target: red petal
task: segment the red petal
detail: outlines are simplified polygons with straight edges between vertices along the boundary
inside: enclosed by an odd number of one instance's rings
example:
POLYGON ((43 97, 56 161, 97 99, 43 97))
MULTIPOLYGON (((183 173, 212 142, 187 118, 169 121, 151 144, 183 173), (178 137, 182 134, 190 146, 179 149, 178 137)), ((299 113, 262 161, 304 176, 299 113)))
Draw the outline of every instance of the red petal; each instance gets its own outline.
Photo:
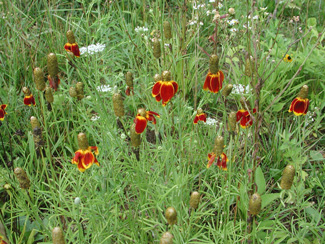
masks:
POLYGON ((160 115, 158 113, 151 111, 147 111, 147 114, 152 115, 154 115, 158 117, 159 119, 160 115))
POLYGON ((4 120, 5 112, 3 109, 0 109, 0 120, 3 121, 4 120))
POLYGON ((7 105, 8 104, 2 104, 1 107, 1 109, 4 109, 2 110, 6 109, 7 105))
POLYGON ((60 80, 57 76, 56 80, 57 78, 57 82, 55 82, 55 78, 54 80, 49 74, 48 77, 50 87, 56 91, 57 91, 58 87, 58 85, 60 84, 60 80))
POLYGON ((238 122, 243 116, 243 112, 245 112, 245 110, 238 110, 238 112, 236 114, 236 122, 238 122))
POLYGON ((156 124, 156 119, 153 115, 149 114, 147 116, 147 120, 150 121, 154 122, 152 123, 155 124, 156 124))
POLYGON ((135 126, 135 130, 137 134, 141 134, 145 129, 147 125, 147 119, 141 116, 136 116, 136 118, 134 122, 136 124, 135 126))
POLYGON ((293 110, 294 104, 297 102, 298 98, 295 98, 292 102, 289 109, 289 112, 292 112, 293 110))
POLYGON ((82 156, 83 155, 81 150, 79 150, 75 152, 75 156, 73 157, 72 162, 73 164, 77 164, 82 161, 80 160, 82 156))
POLYGON ((219 92, 220 89, 221 91, 222 85, 222 84, 220 72, 219 72, 216 74, 211 75, 210 84, 211 92, 215 93, 219 92))
POLYGON ((87 151, 83 156, 81 159, 81 161, 85 169, 89 168, 94 163, 95 159, 95 158, 92 152, 87 150, 87 151))
POLYGON ((64 47, 66 51, 70 51, 71 53, 72 45, 70 43, 66 43, 64 47))
POLYGON ((178 90, 178 83, 174 81, 171 81, 174 88, 174 93, 175 95, 178 90))
POLYGON ((77 57, 80 57, 80 53, 79 48, 77 43, 73 43, 71 46, 71 50, 73 54, 77 57))
POLYGON ((152 91, 152 96, 155 97, 159 95, 160 94, 161 84, 162 86, 162 81, 157 81, 154 85, 152 91))
POLYGON ((305 100, 307 100, 306 104, 307 103, 304 114, 305 116, 307 112, 309 107, 309 103, 310 103, 308 99, 305 100))
POLYGON ((221 165, 222 169, 226 171, 227 169, 227 165, 228 159, 225 153, 222 153, 221 158, 221 165))
POLYGON ((208 160, 207 168, 209 168, 213 163, 216 157, 217 156, 213 153, 209 154, 208 153, 209 162, 208 160))
POLYGON ((130 87, 127 87, 126 91, 125 92, 127 96, 128 96, 132 95, 130 93, 130 87))
POLYGON ((175 94, 174 89, 174 87, 172 83, 170 82, 163 82, 163 84, 161 86, 160 93, 163 103, 166 104, 169 102, 174 95, 175 94))
POLYGON ((193 122, 195 124, 197 124, 199 120, 199 116, 197 115, 196 115, 193 122))
POLYGON ((209 72, 206 77, 203 88, 205 90, 210 90, 211 92, 210 81, 211 77, 211 73, 209 72))
POLYGON ((94 151, 94 152, 97 156, 99 154, 98 147, 96 146, 90 146, 89 149, 93 151, 94 151))
POLYGON ((98 166, 100 166, 99 162, 97 160, 95 156, 95 160, 94 163, 98 166))
POLYGON ((296 101, 293 106, 293 111, 296 116, 299 116, 303 114, 306 114, 309 106, 309 100, 307 99, 302 99, 298 97, 296 101))
POLYGON ((156 101, 159 101, 157 102, 161 101, 161 97, 160 94, 155 97, 156 101))
POLYGON ((245 128, 252 125, 253 123, 253 122, 250 117, 249 115, 247 116, 243 116, 240 122, 240 126, 243 128, 245 128))
POLYGON ((206 122, 207 115, 204 113, 200 114, 199 115, 199 120, 202 121, 206 122))
POLYGON ((86 169, 82 163, 81 160, 78 164, 78 168, 80 172, 84 172, 86 169))

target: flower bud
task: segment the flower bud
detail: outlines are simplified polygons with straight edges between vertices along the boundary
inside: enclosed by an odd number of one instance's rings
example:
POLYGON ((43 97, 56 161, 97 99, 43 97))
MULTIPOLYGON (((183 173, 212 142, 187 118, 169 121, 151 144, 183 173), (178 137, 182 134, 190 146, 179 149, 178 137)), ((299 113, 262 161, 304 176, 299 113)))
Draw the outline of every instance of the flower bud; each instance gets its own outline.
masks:
POLYGON ((25 95, 26 96, 32 95, 31 94, 31 92, 29 88, 25 87, 24 86, 22 90, 25 95))
POLYGON ((163 22, 163 27, 164 35, 166 39, 170 39, 172 38, 171 27, 170 22, 166 21, 163 22))
POLYGON ((89 144, 87 139, 86 134, 81 132, 82 133, 77 134, 79 135, 77 136, 79 149, 83 150, 87 150, 89 148, 89 144))
POLYGON ((75 87, 77 94, 77 95, 78 100, 82 100, 80 99, 84 98, 84 84, 81 82, 77 82, 75 87))
POLYGON ((161 54, 161 50, 160 41, 156 38, 154 38, 153 41, 153 51, 154 57, 158 58, 156 59, 160 58, 161 54))
POLYGON ((261 209, 261 205, 262 201, 261 197, 258 193, 254 193, 251 197, 249 201, 249 211, 251 215, 255 215, 259 214, 259 213, 261 209))
POLYGON ((124 110, 123 98, 121 94, 117 92, 117 93, 114 94, 112 98, 113 102, 113 106, 115 115, 118 117, 123 117, 125 113, 124 110))
POLYGON ((162 80, 162 76, 159 74, 155 74, 154 77, 155 82, 161 81, 162 80))
POLYGON ((235 9, 234 8, 230 8, 229 7, 228 12, 230 15, 234 15, 235 13, 235 9))
POLYGON ((173 239, 173 235, 169 232, 168 231, 164 233, 161 238, 159 244, 173 244, 173 240, 171 239, 173 239))
POLYGON ((197 111, 197 113, 198 115, 203 113, 203 112, 202 108, 198 108, 197 111))
POLYGON ((78 197, 77 196, 74 200, 74 204, 77 205, 79 205, 81 201, 82 200, 78 197))
POLYGON ((300 97, 302 99, 306 99, 308 95, 308 91, 309 89, 307 85, 303 85, 298 95, 298 97, 300 97))
POLYGON ((246 59, 245 68, 245 75, 249 77, 253 76, 252 75, 252 72, 256 71, 255 70, 255 66, 253 65, 253 61, 249 58, 246 59))
POLYGON ((223 153, 224 145, 224 138, 221 136, 217 136, 215 140, 214 148, 213 151, 216 155, 216 157, 222 156, 220 155, 223 153))
POLYGON ((216 74, 219 70, 219 60, 218 56, 213 54, 213 55, 210 56, 209 63, 209 67, 210 71, 212 74, 216 74))
POLYGON ((36 67, 33 72, 34 74, 34 80, 36 87, 37 90, 42 91, 45 89, 46 85, 45 86, 44 74, 41 68, 37 67, 36 67))
POLYGON ((246 110, 250 110, 250 105, 247 101, 245 97, 241 97, 240 101, 242 108, 246 110))
POLYGON ((76 42, 75 39, 75 38, 74 34, 72 30, 68 30, 66 33, 67 38, 69 43, 72 44, 76 42))
POLYGON ((229 84, 223 89, 222 94, 225 98, 226 97, 230 94, 233 88, 233 85, 231 84, 229 84))
POLYGON ((171 72, 169 71, 163 71, 162 74, 162 80, 165 81, 171 81, 171 72))
POLYGON ((139 147, 141 143, 141 139, 140 134, 137 134, 135 130, 135 123, 133 123, 130 129, 131 145, 134 147, 139 147))
POLYGON ((65 242, 63 232, 61 228, 59 227, 55 227, 52 231, 52 238, 53 244, 65 244, 65 242))
POLYGON ((132 87, 133 87, 133 74, 129 71, 128 71, 125 76, 126 80, 126 82, 127 86, 132 87))
POLYGON ((21 168, 18 167, 14 169, 14 174, 15 174, 20 185, 20 188, 23 189, 28 189, 30 186, 30 181, 25 171, 21 168))
POLYGON ((294 166, 290 165, 287 165, 283 172, 281 181, 280 186, 283 189, 289 190, 291 188, 294 178, 295 174, 295 170, 294 166))
POLYGON ((57 54, 51 53, 49 54, 48 54, 47 58, 47 62, 48 72, 51 77, 54 78, 58 75, 59 71, 57 58, 56 55, 57 54))
POLYGON ((173 225, 177 223, 177 213, 174 207, 170 207, 166 209, 165 216, 169 225, 173 225))
POLYGON ((141 114, 139 115, 146 118, 146 113, 147 115, 146 111, 147 110, 143 108, 139 108, 137 112, 139 114, 141 114))
POLYGON ((75 87, 70 87, 69 91, 69 95, 72 97, 76 97, 77 96, 77 92, 75 87))
POLYGON ((33 130, 34 129, 37 127, 40 128, 40 126, 39 122, 36 117, 32 116, 30 119, 31 125, 33 130))
POLYGON ((45 98, 48 103, 53 103, 54 99, 52 91, 52 88, 48 87, 46 87, 45 92, 45 98))
POLYGON ((195 191, 193 192, 192 193, 190 199, 190 205, 193 209, 197 209, 200 201, 200 193, 195 191))
POLYGON ((231 131, 235 131, 236 129, 236 123, 237 121, 236 112, 232 111, 229 115, 229 119, 227 120, 229 120, 228 124, 229 126, 228 130, 231 131))

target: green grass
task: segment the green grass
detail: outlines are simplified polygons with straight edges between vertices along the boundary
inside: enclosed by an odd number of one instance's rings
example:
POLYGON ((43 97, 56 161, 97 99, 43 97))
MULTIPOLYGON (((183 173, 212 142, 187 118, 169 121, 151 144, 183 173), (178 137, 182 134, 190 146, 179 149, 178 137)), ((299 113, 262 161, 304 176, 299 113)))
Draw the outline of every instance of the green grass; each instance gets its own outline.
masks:
POLYGON ((259 1, 253 7, 251 1, 223 1, 219 12, 222 17, 232 6, 236 15, 222 18, 217 26, 212 20, 214 15, 206 15, 216 7, 208 1, 199 1, 206 6, 197 9, 188 1, 16 1, 5 0, 0 3, 0 104, 8 104, 7 114, 1 124, 0 219, 6 233, 0 229, 0 235, 6 236, 10 243, 52 243, 52 229, 58 225, 62 228, 67 243, 158 243, 163 233, 168 230, 173 234, 175 243, 323 243, 325 227, 324 208, 325 169, 324 164, 324 66, 325 62, 324 35, 324 5, 322 1, 285 1, 278 5, 275 18, 265 14, 259 7, 269 7, 265 12, 274 13, 274 1, 259 1), (33 79, 33 69, 40 66, 47 77, 47 56, 51 51, 57 54, 61 81, 50 112, 42 92, 36 89, 33 79), (230 93, 225 104, 221 92, 214 94, 202 89, 209 66, 208 54, 218 54, 220 70, 225 73, 224 88, 227 84, 251 86, 247 93, 230 93), (160 114, 156 126, 149 122, 145 132, 141 134, 140 161, 136 158, 129 140, 130 128, 140 106, 160 114), (98 146, 100 167, 94 165, 82 174, 71 161, 78 146, 77 135, 81 132, 86 133, 90 146, 98 146), (169 70, 180 89, 165 107, 151 96, 154 75, 165 70, 169 70), (252 108, 258 104, 258 113, 254 114, 254 125, 244 130, 238 124, 235 134, 228 131, 228 113, 241 109, 240 99, 244 96, 252 108), (72 29, 80 48, 99 43, 106 45, 103 51, 69 60, 63 47, 67 41, 65 32, 72 29), (208 155, 214 149, 214 141, 217 135, 224 136, 224 151, 229 159, 227 172, 214 165, 207 169, 208 155), (307 115, 297 117, 288 111, 291 102, 298 94, 302 86, 308 84, 310 105, 307 115), (281 173, 287 164, 295 165, 296 173, 291 190, 280 190, 281 173), (112 98, 114 87, 123 94, 125 114, 120 120, 123 126, 119 126, 113 108, 112 98), (262 196, 262 211, 253 218, 248 211, 249 199, 254 190, 262 196), (31 115, 39 119, 44 144, 40 149, 35 145, 30 120, 31 115), (13 170, 17 167, 24 168, 31 183, 30 189, 21 189, 13 170), (199 106, 216 123, 212 125, 201 123, 194 125, 193 120, 199 106), (81 101, 69 96, 69 88, 83 81, 85 96, 81 101), (125 73, 132 71, 134 78, 134 96, 125 96, 125 73), (36 100, 35 108, 24 105, 22 87, 30 88, 36 100), (164 215, 166 209, 171 206, 177 210, 177 225, 169 226, 164 215), (154 36, 161 39, 162 55, 158 61, 153 55, 151 40, 154 36), (197 210, 190 209, 189 200, 192 191, 198 191, 202 196, 197 210), (167 20, 172 24, 172 40, 165 40, 162 23, 167 20), (251 77, 245 75, 245 62, 252 55, 251 77), (109 85, 113 91, 103 92, 96 89, 102 85, 109 85), (288 64, 282 60, 287 52, 294 61, 288 64), (246 17, 249 11, 260 17, 252 21, 246 17), (146 27, 149 31, 135 32, 136 26, 146 27), (240 22, 231 27, 226 21, 236 19, 240 22), (291 18, 298 15, 301 21, 290 23, 291 18), (244 28, 248 20, 252 29, 244 28), (192 20, 198 20, 194 25, 188 25, 192 20), (80 198, 80 204, 75 203, 75 198, 80 198), (236 28, 238 32, 231 32, 230 28, 236 28), (216 42, 210 40, 213 35, 216 42))

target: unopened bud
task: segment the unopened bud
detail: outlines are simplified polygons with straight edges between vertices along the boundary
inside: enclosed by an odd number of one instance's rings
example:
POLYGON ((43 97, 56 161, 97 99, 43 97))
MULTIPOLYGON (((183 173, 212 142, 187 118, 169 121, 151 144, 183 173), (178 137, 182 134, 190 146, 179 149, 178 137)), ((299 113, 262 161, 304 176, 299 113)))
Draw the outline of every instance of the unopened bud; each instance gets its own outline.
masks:
POLYGON ((17 178, 18 181, 20 185, 20 188, 24 189, 28 189, 30 186, 30 181, 25 171, 21 168, 18 167, 14 169, 14 173, 17 178))
POLYGON ((252 59, 248 58, 246 59, 245 68, 245 75, 249 77, 251 77, 255 70, 255 65, 254 67, 252 59))
POLYGON ((200 201, 200 193, 195 191, 193 192, 192 193, 190 199, 190 205, 193 209, 197 209, 200 201))
POLYGON ((169 71, 163 71, 162 73, 162 77, 163 81, 171 81, 171 72, 169 71))
POLYGON ((128 71, 125 76, 126 80, 126 82, 127 86, 132 87, 133 87, 133 74, 129 71, 128 71))
POLYGON ((54 99, 52 91, 52 88, 48 87, 46 87, 45 92, 45 98, 48 103, 53 103, 54 99))
POLYGON ((229 126, 228 130, 231 131, 235 131, 236 129, 236 122, 237 118, 236 116, 236 112, 232 111, 229 115, 229 120, 228 124, 229 126))
POLYGON ((228 12, 230 15, 234 15, 235 13, 235 9, 234 8, 230 8, 229 7, 228 12))
POLYGON ((157 81, 161 81, 162 80, 162 76, 160 74, 156 74, 154 75, 154 79, 157 83, 157 81))
POLYGON ((160 240, 159 244, 173 244, 173 235, 169 232, 165 232, 162 236, 160 240))
POLYGON ((69 95, 72 97, 76 97, 77 96, 77 92, 75 87, 70 87, 69 91, 69 95))
POLYGON ((216 74, 219 70, 219 60, 218 56, 213 54, 213 55, 210 56, 209 63, 209 67, 210 71, 212 74, 216 74))
POLYGON ((227 86, 223 89, 222 94, 224 97, 227 97, 231 92, 233 88, 233 85, 231 84, 227 84, 227 86))
POLYGON ((79 133, 78 136, 77 135, 79 149, 83 150, 87 150, 89 148, 89 144, 85 133, 79 133))
POLYGON ((37 67, 36 67, 33 72, 34 74, 34 80, 36 87, 37 90, 42 91, 44 90, 46 86, 44 78, 44 74, 41 68, 37 67))
POLYGON ((299 96, 302 100, 303 99, 307 98, 308 94, 308 91, 309 89, 307 85, 303 85, 298 95, 298 98, 299 96))
POLYGON ((166 39, 168 39, 172 38, 171 27, 170 22, 166 21, 164 21, 163 24, 164 35, 166 39))
POLYGON ((52 238, 53 244, 65 244, 65 242, 63 232, 61 228, 59 227, 55 227, 52 231, 52 238))
POLYGON ((84 98, 84 84, 81 82, 77 82, 75 87, 77 94, 77 95, 78 100, 82 100, 80 99, 84 98))
POLYGON ((159 57, 160 59, 161 54, 161 50, 160 41, 156 38, 154 38, 153 41, 153 51, 154 57, 158 59, 159 57))
POLYGON ((250 105, 247 101, 245 97, 241 97, 240 101, 242 108, 246 110, 250 110, 250 105))
POLYGON ((135 130, 135 125, 136 127, 135 123, 133 124, 132 125, 130 129, 131 145, 134 147, 139 147, 141 143, 141 139, 140 134, 137 134, 135 130))
POLYGON ((75 39, 75 38, 74 34, 72 30, 68 30, 66 33, 67 38, 69 43, 72 44, 76 42, 75 39))
POLYGON ((48 71, 49 75, 53 78, 57 76, 59 72, 58 63, 56 55, 57 54, 51 53, 49 55, 48 53, 47 59, 47 63, 48 71))
POLYGON ((222 156, 220 155, 223 153, 224 145, 224 138, 221 136, 217 136, 215 140, 214 148, 213 151, 216 155, 216 157, 222 156))
POLYGON ((295 170, 294 166, 290 165, 287 165, 283 172, 281 181, 280 186, 283 189, 289 190, 291 188, 294 178, 295 174, 295 170))
POLYGON ((117 117, 123 117, 125 113, 124 110, 123 98, 121 94, 119 93, 115 93, 112 98, 113 104, 114 112, 117 117))
POLYGON ((174 207, 170 207, 166 209, 165 216, 169 225, 173 225, 177 223, 177 213, 175 208, 174 207))
POLYGON ((261 197, 258 193, 254 193, 251 197, 249 201, 249 211, 251 215, 255 215, 259 214, 259 213, 261 210, 261 205, 262 201, 261 197))
POLYGON ((26 87, 22 87, 24 88, 22 89, 23 93, 27 96, 31 95, 30 89, 26 87))
POLYGON ((36 117, 32 116, 30 119, 31 124, 32 128, 33 129, 37 127, 41 128, 40 127, 40 125, 38 119, 36 117))

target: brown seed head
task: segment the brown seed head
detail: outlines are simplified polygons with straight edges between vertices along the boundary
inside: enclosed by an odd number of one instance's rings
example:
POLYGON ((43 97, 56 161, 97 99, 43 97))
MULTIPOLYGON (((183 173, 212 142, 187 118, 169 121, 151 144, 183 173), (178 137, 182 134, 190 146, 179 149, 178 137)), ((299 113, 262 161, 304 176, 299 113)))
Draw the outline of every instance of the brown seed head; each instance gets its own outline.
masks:
POLYGON ((128 71, 125 76, 126 80, 126 82, 127 86, 132 87, 133 87, 133 74, 129 71, 128 71))
POLYGON ((171 27, 170 22, 166 21, 164 21, 163 24, 164 35, 166 39, 168 39, 172 38, 171 27))
POLYGON ((52 88, 48 87, 46 87, 45 90, 45 97, 47 102, 49 103, 53 103, 54 99, 52 91, 52 88))
POLYGON ((198 108, 197 110, 197 114, 202 114, 203 112, 202 108, 198 108))
POLYGON ((280 187, 283 189, 289 190, 291 188, 294 178, 295 174, 295 170, 294 166, 290 165, 287 165, 283 172, 281 180, 280 187))
POLYGON ((307 85, 303 85, 298 95, 298 97, 300 97, 302 99, 306 99, 308 95, 308 91, 309 89, 307 85))
POLYGON ((137 111, 138 115, 139 114, 141 115, 139 116, 146 117, 146 109, 144 108, 139 108, 137 111))
POLYGON ((221 136, 217 136, 215 140, 214 148, 213 152, 215 153, 217 157, 221 156, 222 152, 223 154, 224 144, 224 138, 221 136))
POLYGON ((255 67, 252 59, 251 58, 247 58, 245 64, 245 75, 249 77, 251 77, 255 70, 255 67))
POLYGON ((157 81, 161 81, 162 80, 162 76, 160 74, 156 74, 154 75, 154 79, 157 83, 157 81))
POLYGON ((22 90, 23 92, 26 96, 32 95, 31 94, 31 92, 29 88, 25 87, 24 86, 22 90))
POLYGON ((73 44, 73 43, 77 42, 75 40, 75 38, 74 34, 72 30, 68 30, 66 33, 67 38, 69 43, 73 44))
POLYGON ((135 130, 135 123, 133 123, 130 129, 131 145, 134 147, 139 147, 141 143, 141 139, 140 134, 137 134, 135 130))
POLYGON ((165 232, 162 236, 160 240, 159 244, 173 244, 173 235, 169 232, 165 232))
POLYGON ((33 72, 34 74, 34 80, 36 87, 37 90, 42 91, 44 90, 46 86, 44 78, 44 74, 41 68, 37 67, 36 67, 33 72))
POLYGON ((163 71, 162 73, 162 77, 163 81, 171 81, 171 72, 166 70, 167 71, 163 71))
POLYGON ((236 118, 237 120, 236 116, 236 112, 232 111, 229 115, 229 119, 227 120, 229 120, 228 124, 229 126, 228 130, 231 131, 235 131, 236 129, 236 118))
POLYGON ((117 117, 123 117, 125 113, 124 110, 123 98, 121 94, 117 92, 116 94, 115 92, 112 98, 114 111, 114 112, 117 117))
POLYGON ((210 71, 212 74, 216 74, 219 70, 219 60, 218 56, 213 54, 213 55, 210 56, 209 63, 209 67, 210 71))
POLYGON ((30 119, 31 124, 32 128, 33 129, 37 127, 40 128, 40 125, 38 119, 36 117, 32 116, 30 119))
POLYGON ((56 55, 57 54, 51 53, 49 55, 48 53, 47 59, 47 63, 48 71, 49 75, 53 78, 57 76, 59 72, 58 63, 56 55))
POLYGON ((200 201, 200 193, 195 191, 193 192, 192 193, 190 199, 190 205, 193 209, 197 209, 200 201))
POLYGON ((89 144, 87 139, 86 134, 81 132, 80 134, 79 132, 77 139, 78 139, 78 143, 79 149, 83 150, 87 150, 89 148, 89 144))
POLYGON ((225 97, 227 97, 231 92, 233 88, 233 85, 231 84, 227 84, 226 86, 222 91, 222 95, 225 97))
POLYGON ((77 95, 78 100, 82 100, 80 99, 84 98, 84 84, 81 82, 77 82, 75 87, 77 94, 77 95))
POLYGON ((160 59, 161 54, 161 50, 160 41, 156 38, 154 38, 153 41, 153 51, 154 57, 158 59, 159 57, 160 59))
POLYGON ((52 231, 52 238, 53 244, 65 244, 65 242, 63 232, 61 228, 59 227, 55 227, 52 231))
POLYGON ((76 97, 77 96, 77 92, 75 87, 70 87, 69 91, 69 95, 72 97, 76 97))
POLYGON ((262 201, 261 197, 258 193, 254 193, 251 197, 249 201, 249 210, 251 215, 255 215, 259 214, 259 213, 261 209, 261 205, 262 201))
POLYGON ((177 223, 177 213, 175 208, 174 207, 170 207, 166 209, 165 216, 169 225, 173 225, 177 223))
POLYGON ((25 171, 21 168, 18 167, 14 169, 14 173, 17 178, 18 181, 20 185, 20 188, 24 189, 28 189, 30 186, 30 181, 25 171))

